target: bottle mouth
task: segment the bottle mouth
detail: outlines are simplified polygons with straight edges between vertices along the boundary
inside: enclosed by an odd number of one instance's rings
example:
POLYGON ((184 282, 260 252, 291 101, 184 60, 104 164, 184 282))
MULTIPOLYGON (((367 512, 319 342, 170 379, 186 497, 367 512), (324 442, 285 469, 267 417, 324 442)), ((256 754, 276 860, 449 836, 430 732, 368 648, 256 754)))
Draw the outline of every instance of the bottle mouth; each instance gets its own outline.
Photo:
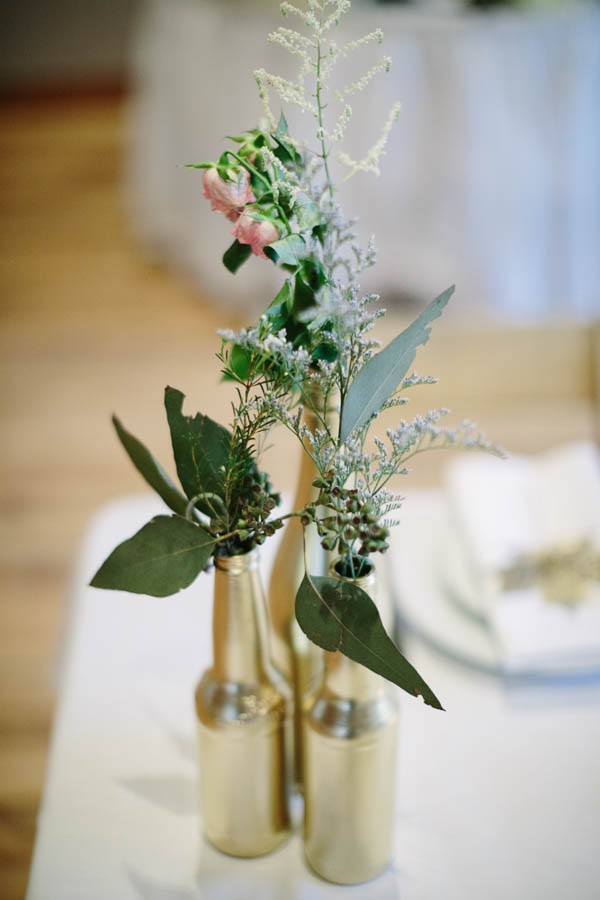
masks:
POLYGON ((355 581, 365 579, 372 575, 375 568, 371 560, 366 557, 355 556, 351 558, 353 559, 340 557, 332 564, 331 569, 340 579, 351 581, 355 581))
POLYGON ((214 560, 215 568, 233 574, 245 572, 257 566, 259 558, 258 548, 255 547, 250 550, 243 553, 232 555, 215 556, 214 560))

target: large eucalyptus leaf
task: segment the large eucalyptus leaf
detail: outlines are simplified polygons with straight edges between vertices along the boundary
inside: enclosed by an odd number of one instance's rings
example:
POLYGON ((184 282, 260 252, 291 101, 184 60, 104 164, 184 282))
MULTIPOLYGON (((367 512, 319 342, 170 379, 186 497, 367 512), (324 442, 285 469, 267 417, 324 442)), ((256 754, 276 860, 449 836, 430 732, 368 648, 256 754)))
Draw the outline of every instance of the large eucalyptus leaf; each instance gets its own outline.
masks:
POLYGON ((185 515, 188 501, 185 496, 181 493, 168 475, 144 444, 127 431, 117 417, 113 416, 113 423, 122 444, 133 464, 145 480, 174 512, 180 515, 185 515))
POLYGON ((395 392, 408 371, 415 357, 417 348, 427 342, 431 329, 431 323, 439 317, 455 290, 453 285, 437 297, 414 322, 381 351, 370 359, 359 372, 351 384, 345 399, 341 419, 340 437, 343 441, 356 429, 366 424, 369 420, 395 392))
POLYGON ((438 699, 421 677, 400 652, 386 633, 375 605, 367 593, 351 582, 327 577, 305 575, 297 594, 295 608, 297 621, 308 638, 326 651, 338 651, 415 696, 422 696, 426 704, 438 709, 443 709, 438 699))
POLYGON ((215 544, 213 537, 203 528, 179 516, 157 516, 132 537, 119 545, 110 555, 97 572, 90 583, 92 587, 126 591, 160 597, 171 595, 188 586, 205 567, 213 552, 215 544))
MULTIPOLYGON (((181 484, 188 498, 192 498, 205 493, 211 493, 223 498, 225 474, 229 458, 231 436, 228 430, 201 413, 191 416, 183 415, 182 408, 184 397, 183 393, 168 386, 165 391, 165 406, 172 442, 177 471, 181 484)), ((210 500, 198 502, 198 507, 208 515, 214 514, 214 508, 210 500)))

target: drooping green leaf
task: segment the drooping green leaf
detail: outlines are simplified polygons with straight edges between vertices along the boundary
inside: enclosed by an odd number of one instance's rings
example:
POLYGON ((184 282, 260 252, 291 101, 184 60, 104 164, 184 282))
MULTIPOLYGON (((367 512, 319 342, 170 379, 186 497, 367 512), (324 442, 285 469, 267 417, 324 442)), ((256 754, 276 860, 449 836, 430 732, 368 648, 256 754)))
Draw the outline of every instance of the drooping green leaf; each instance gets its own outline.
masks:
POLYGON ((214 550, 215 542, 212 536, 203 528, 179 516, 156 516, 132 537, 119 545, 110 555, 97 572, 90 583, 93 587, 131 592, 160 597, 171 595, 188 586, 206 566, 214 550))
MULTIPOLYGON (((191 416, 184 415, 182 411, 184 396, 181 392, 168 386, 165 391, 165 404, 178 476, 188 499, 210 492, 223 498, 225 473, 229 457, 231 436, 228 430, 201 413, 191 416)), ((214 509, 210 502, 201 500, 198 504, 199 509, 207 515, 214 514, 214 509)))
POLYGON ((421 677, 400 652, 386 633, 375 605, 367 593, 351 582, 327 577, 305 575, 296 597, 296 617, 300 626, 309 639, 325 650, 338 651, 415 696, 422 696, 426 704, 438 709, 443 709, 438 699, 421 677))
POLYGON ((247 260, 252 254, 251 246, 246 244, 241 244, 239 241, 235 240, 223 255, 222 261, 225 267, 234 275, 238 270, 247 260))
POLYGON ((340 436, 343 441, 356 429, 367 423, 373 414, 377 413, 385 402, 393 395, 405 376, 415 357, 417 348, 428 341, 432 322, 439 317, 454 292, 454 285, 437 297, 414 322, 381 351, 370 359, 359 372, 349 388, 342 411, 340 436))
POLYGON ((297 265, 307 252, 306 244, 303 238, 298 234, 293 233, 267 246, 276 253, 278 259, 281 263, 289 265, 297 265))
POLYGON ((178 489, 169 476, 147 448, 141 442, 125 429, 117 417, 113 416, 112 420, 120 441, 134 465, 145 480, 174 512, 180 515, 185 515, 188 500, 178 489))

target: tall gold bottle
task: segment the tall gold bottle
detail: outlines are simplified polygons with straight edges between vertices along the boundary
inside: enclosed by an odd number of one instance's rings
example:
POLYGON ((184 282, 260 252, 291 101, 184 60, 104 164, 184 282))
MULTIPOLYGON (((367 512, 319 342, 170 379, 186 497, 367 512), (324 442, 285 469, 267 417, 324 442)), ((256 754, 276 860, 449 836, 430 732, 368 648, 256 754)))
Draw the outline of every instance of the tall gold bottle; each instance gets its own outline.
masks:
MULTIPOLYGON (((305 814, 304 844, 307 861, 316 873, 326 880, 342 884, 353 884, 366 881, 381 873, 388 865, 392 856, 394 823, 397 733, 397 703, 391 687, 385 680, 339 653, 326 653, 326 670, 323 686, 305 713, 304 776, 305 814)), ((353 581, 378 603, 375 571, 369 575, 353 581)), ((332 566, 330 575, 339 577, 332 566)))
MULTIPOLYGON (((287 521, 272 569, 268 592, 268 606, 271 631, 270 640, 272 659, 275 667, 284 677, 293 690, 293 716, 292 777, 296 788, 302 790, 302 709, 306 698, 316 691, 322 678, 324 661, 322 650, 308 640, 296 622, 294 609, 296 594, 304 574, 303 529, 299 519, 294 517, 287 521)), ((319 492, 311 485, 318 473, 310 456, 304 451, 301 455, 296 491, 292 509, 299 510, 316 497, 319 492)), ((312 574, 325 574, 327 563, 325 551, 321 547, 313 527, 307 530, 307 556, 312 574)), ((317 424, 316 416, 308 408, 304 414, 304 422, 313 431, 317 424)))
POLYGON ((214 664, 202 677, 196 690, 196 701, 201 810, 205 837, 218 849, 233 856, 252 857, 268 853, 285 840, 289 832, 284 735, 287 703, 281 680, 273 670, 269 655, 265 600, 258 565, 258 552, 254 550, 245 555, 216 558, 213 621, 214 664))

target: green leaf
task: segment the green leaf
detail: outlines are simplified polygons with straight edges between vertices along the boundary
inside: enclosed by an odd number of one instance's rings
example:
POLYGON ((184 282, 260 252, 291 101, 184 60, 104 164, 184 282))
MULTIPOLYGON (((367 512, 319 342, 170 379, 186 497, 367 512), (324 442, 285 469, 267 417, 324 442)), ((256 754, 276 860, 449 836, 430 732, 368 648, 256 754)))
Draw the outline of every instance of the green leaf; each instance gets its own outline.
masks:
POLYGON ((312 352, 312 360, 324 360, 328 362, 334 362, 338 357, 338 352, 335 345, 327 341, 320 342, 312 352))
POLYGON ((197 169, 207 169, 211 168, 215 166, 215 162, 200 162, 202 163, 187 164, 186 163, 184 167, 192 168, 197 169))
POLYGON ((293 265, 297 265, 307 252, 306 244, 303 238, 298 234, 293 233, 280 240, 274 242, 268 245, 277 255, 278 259, 284 264, 293 265))
POLYGON ((266 312, 272 331, 276 333, 286 327, 291 311, 293 297, 291 279, 287 279, 280 290, 267 309, 266 312))
POLYGON ((276 148, 273 152, 283 165, 286 165, 291 162, 299 165, 302 161, 299 153, 289 141, 275 137, 276 148))
POLYGON ((288 126, 286 118, 282 110, 279 120, 275 134, 275 136, 279 138, 288 134, 288 126))
POLYGON ((309 639, 325 650, 338 651, 415 696, 422 696, 426 704, 438 709, 443 709, 438 699, 421 677, 400 652, 386 633, 375 605, 366 592, 351 582, 326 577, 305 575, 296 597, 296 617, 300 626, 309 639))
POLYGON ((403 380, 415 357, 417 348, 426 343, 429 337, 431 323, 439 317, 455 290, 453 285, 436 298, 415 321, 380 352, 374 356, 363 366, 350 386, 343 407, 341 420, 340 437, 343 442, 356 429, 366 424, 370 419, 394 393, 403 380))
POLYGON ((299 197, 294 204, 293 212, 296 217, 299 226, 301 230, 307 230, 312 228, 319 224, 320 220, 320 214, 318 205, 314 202, 307 199, 299 197))
POLYGON ((288 134, 288 126, 287 121, 283 112, 280 113, 280 117, 275 134, 276 137, 280 138, 288 134))
POLYGON ((301 164, 301 157, 297 150, 289 139, 289 134, 287 122, 283 113, 281 113, 278 125, 276 131, 273 135, 273 139, 277 145, 277 149, 275 150, 275 154, 284 164, 289 161, 301 164))
POLYGON ((235 344, 232 348, 229 358, 229 366, 234 375, 244 382, 248 377, 252 358, 252 354, 248 349, 235 344))
MULTIPOLYGON (((224 483, 226 470, 229 459, 231 435, 227 429, 200 413, 193 416, 183 415, 182 410, 184 395, 174 388, 167 387, 165 391, 165 404, 178 476, 186 495, 190 499, 204 493, 213 493, 224 499, 224 483)), ((200 510, 208 515, 213 515, 214 511, 208 500, 197 503, 200 510)))
POLYGON ((159 597, 171 595, 188 586, 206 566, 214 550, 215 540, 204 528, 178 516, 157 516, 132 537, 119 545, 104 562, 90 583, 93 587, 139 593, 159 597))
POLYGON ((303 313, 315 307, 317 303, 316 294, 323 286, 325 282, 325 275, 321 264, 317 261, 305 259, 295 277, 294 296, 292 313, 296 321, 301 319, 303 313))
POLYGON ((235 240, 227 250, 223 256, 222 261, 225 267, 234 275, 238 270, 251 255, 252 251, 250 245, 242 244, 235 240))
POLYGON ((112 421, 122 444, 133 464, 145 480, 174 512, 185 516, 188 501, 179 490, 159 463, 145 446, 141 442, 125 429, 117 417, 113 416, 112 421))

